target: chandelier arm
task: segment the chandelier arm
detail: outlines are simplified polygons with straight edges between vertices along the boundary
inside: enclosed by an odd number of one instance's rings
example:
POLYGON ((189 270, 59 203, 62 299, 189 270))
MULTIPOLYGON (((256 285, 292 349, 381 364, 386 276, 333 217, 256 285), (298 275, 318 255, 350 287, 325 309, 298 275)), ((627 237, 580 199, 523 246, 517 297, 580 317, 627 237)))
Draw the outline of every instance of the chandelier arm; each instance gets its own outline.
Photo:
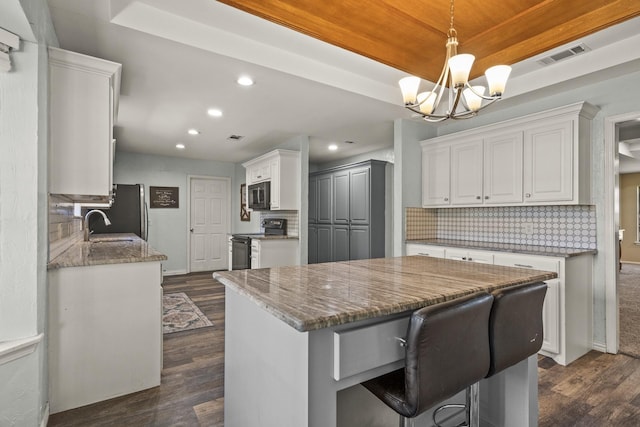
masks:
POLYGON ((449 115, 442 115, 428 114, 428 115, 415 108, 418 105, 407 105, 409 106, 405 106, 405 108, 417 114, 418 114, 424 118, 427 117, 437 118, 438 119, 443 118, 445 119, 449 117, 449 115))
POLYGON ((456 110, 458 107, 461 97, 462 93, 462 89, 454 89, 455 94, 455 98, 453 102, 453 104, 449 113, 450 117, 456 114, 456 110))
POLYGON ((471 92, 477 96, 485 100, 494 101, 502 98, 502 96, 486 96, 482 94, 477 93, 469 83, 467 82, 465 85, 466 88, 470 89, 471 92))

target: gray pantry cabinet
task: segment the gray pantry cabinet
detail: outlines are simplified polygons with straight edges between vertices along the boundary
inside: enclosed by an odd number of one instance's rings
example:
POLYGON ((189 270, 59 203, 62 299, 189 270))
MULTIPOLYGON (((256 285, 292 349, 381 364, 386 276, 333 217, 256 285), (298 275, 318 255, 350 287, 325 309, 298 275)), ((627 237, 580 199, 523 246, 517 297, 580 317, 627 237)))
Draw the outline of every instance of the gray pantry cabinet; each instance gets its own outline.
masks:
POLYGON ((385 245, 385 174, 386 162, 371 160, 363 162, 347 165, 312 173, 309 177, 309 238, 308 263, 315 263, 384 257, 385 245))

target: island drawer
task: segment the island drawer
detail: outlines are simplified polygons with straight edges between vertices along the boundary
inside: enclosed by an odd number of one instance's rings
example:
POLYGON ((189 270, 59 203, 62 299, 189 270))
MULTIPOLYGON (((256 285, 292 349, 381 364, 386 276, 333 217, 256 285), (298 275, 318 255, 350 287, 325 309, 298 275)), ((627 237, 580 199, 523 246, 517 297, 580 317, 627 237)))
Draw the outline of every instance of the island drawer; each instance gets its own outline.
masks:
POLYGON ((409 320, 409 316, 356 328, 343 330, 334 332, 333 337, 334 350, 333 357, 333 376, 336 381, 371 369, 395 362, 404 358, 405 352, 398 339, 405 337, 409 320))

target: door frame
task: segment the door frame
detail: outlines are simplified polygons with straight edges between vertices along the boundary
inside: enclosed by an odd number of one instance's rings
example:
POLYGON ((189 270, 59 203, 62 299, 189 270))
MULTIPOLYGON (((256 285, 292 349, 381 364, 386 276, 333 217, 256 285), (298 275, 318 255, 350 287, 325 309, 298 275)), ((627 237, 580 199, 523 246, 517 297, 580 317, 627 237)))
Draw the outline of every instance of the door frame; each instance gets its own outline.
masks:
POLYGON ((231 183, 231 178, 222 176, 194 175, 187 175, 187 199, 186 234, 186 259, 187 263, 186 268, 187 273, 191 273, 191 235, 190 228, 191 212, 191 184, 193 179, 208 180, 221 180, 226 182, 227 190, 227 201, 228 209, 227 216, 226 233, 231 234, 232 208, 231 183))
POLYGON ((604 139, 605 151, 604 180, 605 184, 604 193, 604 240, 603 244, 605 281, 605 330, 606 352, 616 354, 619 348, 619 324, 618 283, 619 274, 618 265, 619 261, 618 246, 618 231, 620 224, 619 203, 619 159, 616 130, 616 123, 632 120, 640 117, 640 111, 606 117, 604 121, 604 139))

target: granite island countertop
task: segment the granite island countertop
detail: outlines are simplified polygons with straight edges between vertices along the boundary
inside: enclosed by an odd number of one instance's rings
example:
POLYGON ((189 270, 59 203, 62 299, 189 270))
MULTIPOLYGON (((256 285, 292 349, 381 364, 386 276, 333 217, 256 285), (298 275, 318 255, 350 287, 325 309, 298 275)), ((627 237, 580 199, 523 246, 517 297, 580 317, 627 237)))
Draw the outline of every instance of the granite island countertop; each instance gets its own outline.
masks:
POLYGON ((232 290, 246 297, 276 317, 301 332, 314 330, 381 316, 396 314, 453 299, 479 291, 489 292, 504 287, 547 280, 557 277, 556 273, 419 256, 384 258, 251 270, 242 270, 213 273, 213 277, 232 290))
POLYGON ((531 255, 558 257, 569 257, 587 254, 597 254, 597 249, 585 249, 560 247, 503 243, 473 241, 446 239, 425 239, 423 240, 405 240, 405 243, 423 244, 427 245, 452 247, 502 252, 506 252, 531 255))
POLYGON ((143 262, 160 261, 166 260, 167 256, 155 250, 144 240, 132 233, 92 234, 88 243, 81 239, 48 263, 48 270, 71 267, 112 264, 143 262))

